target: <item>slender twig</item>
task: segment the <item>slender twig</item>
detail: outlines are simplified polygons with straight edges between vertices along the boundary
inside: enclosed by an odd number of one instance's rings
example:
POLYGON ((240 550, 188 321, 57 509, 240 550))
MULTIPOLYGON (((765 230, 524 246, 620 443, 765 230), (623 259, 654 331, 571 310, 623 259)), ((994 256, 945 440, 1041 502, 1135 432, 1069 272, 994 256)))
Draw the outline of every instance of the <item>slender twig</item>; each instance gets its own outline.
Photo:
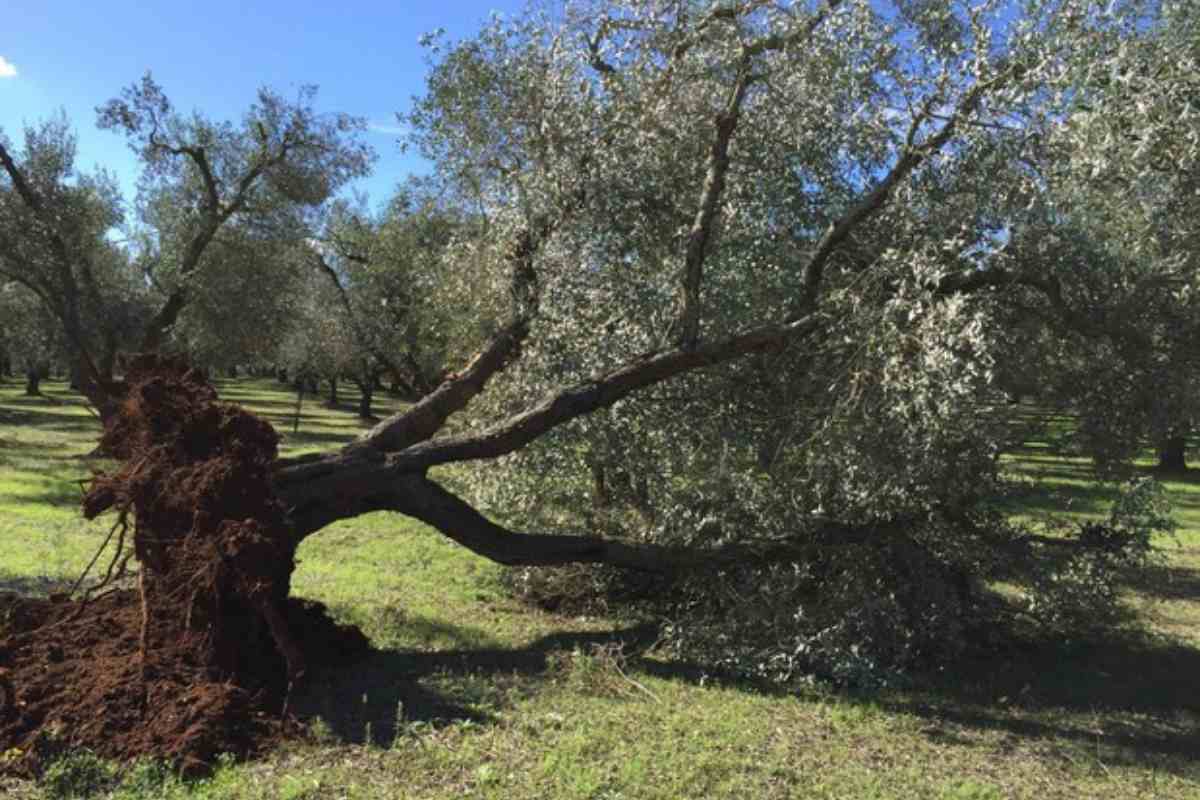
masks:
POLYGON ((117 541, 112 558, 106 570, 104 578, 95 586, 86 590, 84 595, 83 602, 90 602, 92 593, 109 585, 115 580, 119 580, 124 574, 126 565, 133 550, 125 552, 125 538, 128 527, 125 521, 126 511, 122 510, 118 524, 120 528, 117 541), (114 570, 120 562, 120 568, 114 576, 114 570))

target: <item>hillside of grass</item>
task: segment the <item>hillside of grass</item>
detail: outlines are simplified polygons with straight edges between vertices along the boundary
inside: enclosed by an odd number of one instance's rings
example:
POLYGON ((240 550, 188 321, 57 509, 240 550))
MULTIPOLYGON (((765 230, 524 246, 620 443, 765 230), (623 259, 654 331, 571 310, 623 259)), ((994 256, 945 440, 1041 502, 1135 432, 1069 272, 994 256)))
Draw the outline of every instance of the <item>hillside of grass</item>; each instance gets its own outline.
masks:
MULTIPOLYGON (((296 707, 307 720, 311 738, 250 764, 224 764, 207 780, 184 784, 154 764, 115 767, 75 753, 37 784, 0 779, 2 797, 217 798, 681 798, 1195 798, 1200 793, 1200 478, 1168 480, 1180 530, 1175 540, 1163 540, 1164 564, 1127 588, 1128 603, 1148 633, 1131 632, 1099 647, 1055 643, 1004 652, 985 662, 949 664, 912 688, 863 694, 833 692, 817 687, 793 693, 719 678, 654 651, 654 631, 608 619, 564 617, 528 609, 505 596, 497 567, 399 515, 379 513, 339 523, 304 542, 293 586, 295 593, 326 602, 340 619, 360 625, 377 651, 350 669, 312 676, 296 707)), ((98 423, 62 385, 48 382, 46 398, 24 398, 16 381, 0 384, 0 590, 44 594, 77 577, 111 524, 103 518, 88 524, 77 513, 81 481, 102 464, 82 457, 93 447, 98 423)), ((1033 520, 1052 512, 1086 517, 1104 515, 1117 488, 1094 481, 1086 462, 1061 455, 1049 442, 1034 441, 1005 459, 1005 467, 1029 479, 1013 511, 1033 520)), ((268 418, 284 436, 284 454, 298 454, 346 442, 361 431, 352 393, 334 410, 306 398, 297 420, 295 395, 270 380, 220 383, 220 393, 268 418)), ((396 407, 380 397, 379 412, 396 407)))

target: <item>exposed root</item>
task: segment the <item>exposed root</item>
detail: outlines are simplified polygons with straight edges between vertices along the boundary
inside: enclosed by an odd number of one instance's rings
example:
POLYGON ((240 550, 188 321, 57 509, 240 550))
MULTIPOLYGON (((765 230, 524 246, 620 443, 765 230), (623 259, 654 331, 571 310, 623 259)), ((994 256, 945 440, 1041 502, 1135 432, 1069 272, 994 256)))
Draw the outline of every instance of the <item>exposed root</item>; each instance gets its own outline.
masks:
POLYGON ((274 496, 270 479, 278 438, 269 424, 233 405, 220 403, 204 376, 182 362, 150 356, 133 360, 127 371, 128 395, 104 432, 99 447, 120 461, 116 472, 95 475, 81 503, 88 519, 115 508, 119 517, 69 594, 84 593, 77 603, 64 596, 45 601, 0 596, 0 614, 7 616, 7 638, 0 638, 0 751, 17 748, 25 755, 18 763, 6 760, 4 769, 31 772, 39 768, 46 736, 123 760, 148 754, 199 770, 219 753, 249 754, 286 731, 286 700, 292 686, 301 681, 315 653, 306 653, 306 639, 332 651, 362 650, 366 641, 356 630, 334 627, 321 607, 288 600, 295 550, 283 506, 274 496), (137 590, 117 588, 132 556, 139 561, 137 590), (109 547, 113 550, 100 581, 84 590, 86 581, 109 547))
POLYGON ((6 669, 0 668, 0 720, 3 720, 16 711, 16 693, 10 678, 6 669))

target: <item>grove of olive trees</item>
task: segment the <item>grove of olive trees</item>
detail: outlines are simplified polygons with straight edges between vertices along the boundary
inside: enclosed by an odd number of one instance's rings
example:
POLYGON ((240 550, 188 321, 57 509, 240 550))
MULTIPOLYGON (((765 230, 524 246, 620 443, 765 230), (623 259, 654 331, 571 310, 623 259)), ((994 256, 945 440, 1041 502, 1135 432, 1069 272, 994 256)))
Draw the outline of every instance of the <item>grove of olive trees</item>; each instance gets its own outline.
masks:
MULTIPOLYGON (((30 321, 4 345, 23 359, 41 358, 33 331, 45 330, 79 367, 125 467, 89 494, 88 513, 126 511, 147 537, 187 523, 177 503, 164 512, 132 464, 185 434, 154 421, 167 410, 214 427, 270 497, 223 527, 218 504, 193 529, 289 559, 300 542, 338 520, 384 510, 421 520, 456 542, 553 589, 552 566, 593 564, 592 581, 619 594, 627 571, 659 576, 643 607, 670 620, 669 641, 706 662, 783 678, 806 672, 863 682, 963 652, 981 632, 1020 619, 1062 631, 1104 626, 1116 604, 1113 574, 1146 558, 1150 533, 1166 525, 1154 486, 1133 485, 1107 524, 1052 541, 1007 520, 995 502, 1006 491, 997 456, 1014 441, 1002 381, 1019 373, 1048 401, 1079 413, 1078 448, 1116 472, 1147 442, 1167 448, 1195 419, 1196 182, 1200 163, 1200 51, 1195 4, 1050 0, 1028 3, 720 2, 596 0, 492 22, 464 42, 430 37, 428 90, 404 116, 434 175, 376 215, 337 195, 371 165, 356 119, 317 113, 310 89, 293 102, 265 89, 239 125, 179 115, 149 77, 99 109, 100 125, 126 134, 146 170, 137 220, 123 220, 108 181, 73 173, 71 132, 61 121, 30 127, 21 146, 0 136, 0 280, 30 321), (414 402, 343 448, 278 460, 268 435, 254 427, 252 457, 235 447, 242 420, 223 428, 203 382, 168 358, 136 360, 139 384, 119 380, 118 350, 267 363, 359 383, 364 397, 389 380, 414 402), (1017 601, 991 591, 1000 579, 1026 587, 1017 601), (119 331, 105 329, 117 301, 130 306, 119 331), (122 223, 133 232, 123 249, 105 235, 122 223)), ((287 576, 239 574, 208 586, 261 620, 293 681, 304 672, 287 624, 287 576)), ((180 580, 168 557, 134 538, 158 599, 180 580)), ((176 468, 201 469, 190 450, 176 468)))

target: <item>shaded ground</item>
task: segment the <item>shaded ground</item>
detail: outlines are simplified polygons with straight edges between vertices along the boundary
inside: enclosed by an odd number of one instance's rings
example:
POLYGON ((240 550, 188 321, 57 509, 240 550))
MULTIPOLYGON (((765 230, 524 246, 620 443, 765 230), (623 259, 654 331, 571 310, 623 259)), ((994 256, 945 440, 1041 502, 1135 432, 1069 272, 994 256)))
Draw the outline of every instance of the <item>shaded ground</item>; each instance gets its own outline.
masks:
MULTIPOLYGON (((1074 646, 1059 642, 1030 643, 999 658, 954 664, 952 673, 920 676, 913 688, 863 694, 841 694, 838 700, 923 720, 922 734, 941 746, 994 746, 1036 748, 1052 743, 1066 754, 1085 750, 1109 765, 1119 764, 1187 775, 1194 771, 1180 768, 1200 753, 1200 696, 1195 692, 1200 674, 1200 651, 1177 643, 1134 634, 1100 645, 1074 646)), ((295 698, 294 711, 305 722, 318 718, 337 741, 391 748, 405 724, 449 725, 466 720, 481 725, 501 724, 513 703, 547 690, 546 683, 560 680, 564 653, 599 662, 589 667, 589 682, 615 681, 628 699, 645 700, 630 680, 733 689, 755 695, 797 699, 797 693, 766 682, 713 672, 710 667, 660 659, 653 654, 654 627, 641 626, 615 632, 567 631, 544 636, 522 648, 479 648, 434 652, 373 651, 350 670, 324 670, 295 698), (620 673, 602 654, 620 652, 620 673)))

